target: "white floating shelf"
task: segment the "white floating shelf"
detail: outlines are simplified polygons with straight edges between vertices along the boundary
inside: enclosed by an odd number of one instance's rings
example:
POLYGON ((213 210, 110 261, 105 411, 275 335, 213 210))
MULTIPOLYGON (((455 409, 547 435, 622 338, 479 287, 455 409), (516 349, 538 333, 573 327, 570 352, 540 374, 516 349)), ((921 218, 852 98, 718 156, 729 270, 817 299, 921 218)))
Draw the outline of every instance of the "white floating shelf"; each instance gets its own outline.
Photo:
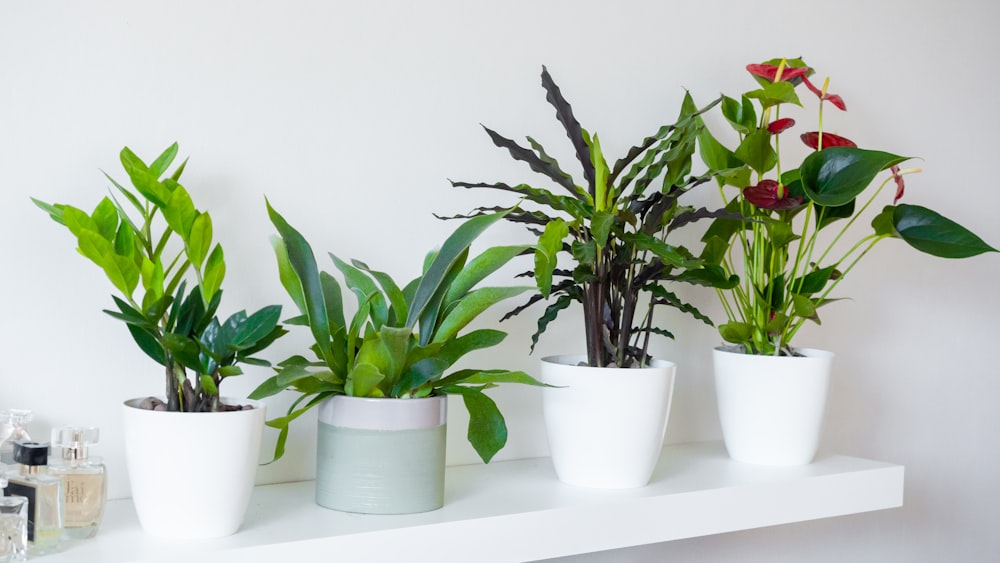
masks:
POLYGON ((222 539, 187 542, 164 540, 146 535, 139 526, 130 499, 109 502, 104 525, 96 538, 67 544, 62 553, 43 557, 47 563, 217 562, 408 561, 461 562, 526 561, 626 547, 903 506, 904 466, 839 455, 822 455, 812 465, 786 468, 748 465, 729 460, 720 441, 666 446, 649 487, 615 491, 576 488, 557 481, 548 458, 498 462, 492 464, 448 467, 446 477, 446 505, 430 513, 396 516, 356 515, 324 509, 314 504, 313 481, 262 486, 256 488, 244 526, 238 534, 222 539))

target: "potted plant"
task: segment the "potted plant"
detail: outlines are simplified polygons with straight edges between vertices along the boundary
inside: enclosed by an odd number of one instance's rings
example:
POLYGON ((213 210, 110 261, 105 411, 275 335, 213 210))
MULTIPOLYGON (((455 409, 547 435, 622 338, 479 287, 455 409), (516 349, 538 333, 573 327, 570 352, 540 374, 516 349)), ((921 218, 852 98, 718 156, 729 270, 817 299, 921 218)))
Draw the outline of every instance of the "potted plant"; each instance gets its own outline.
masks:
MULTIPOLYGON (((547 97, 569 138, 585 179, 581 185, 531 136, 528 149, 486 127, 492 142, 558 186, 559 192, 526 184, 451 182, 455 187, 495 189, 518 194, 525 203, 505 216, 507 220, 527 225, 538 238, 533 273, 538 292, 510 314, 514 315, 542 299, 555 298, 539 319, 531 348, 558 313, 578 301, 583 307, 586 336, 586 356, 565 355, 542 358, 542 380, 553 387, 543 391, 543 407, 554 466, 560 479, 573 485, 620 488, 643 486, 648 482, 659 456, 666 427, 675 370, 674 363, 651 358, 648 348, 651 335, 673 336, 654 322, 654 307, 662 305, 673 307, 711 325, 709 319, 664 286, 665 282, 683 282, 730 288, 737 280, 723 275, 720 267, 705 264, 685 248, 666 242, 673 230, 699 219, 723 216, 724 212, 682 206, 678 198, 711 177, 690 174, 700 128, 699 114, 712 106, 699 110, 686 94, 677 123, 663 126, 609 167, 598 137, 585 131, 545 67, 540 78, 547 97), (573 261, 572 269, 558 267, 559 257, 573 261)), ((491 214, 496 208, 477 208, 473 214, 491 214)))
POLYGON ((841 111, 847 110, 843 98, 828 91, 829 79, 819 88, 809 80, 814 71, 800 59, 777 59, 746 67, 758 84, 739 99, 724 97, 719 107, 740 141, 734 150, 727 148, 706 129, 701 130, 701 156, 716 176, 728 210, 746 217, 746 221, 718 218, 704 235, 704 261, 721 267, 727 275, 741 275, 740 285, 717 290, 729 321, 718 328, 723 339, 731 344, 714 350, 715 376, 723 432, 730 455, 737 460, 767 464, 807 464, 814 458, 819 438, 833 353, 791 346, 796 333, 808 321, 819 322, 818 309, 834 300, 830 294, 859 261, 880 241, 897 237, 919 251, 945 258, 963 258, 996 250, 963 227, 925 207, 899 202, 904 190, 904 176, 920 170, 899 168, 909 157, 857 147, 853 140, 825 131, 824 109, 828 104, 841 111), (799 136, 812 151, 795 167, 783 155, 779 141, 786 142, 795 119, 781 114, 786 107, 802 105, 795 90, 801 84, 818 98, 818 127, 799 136), (893 199, 873 218, 870 230, 856 229, 858 221, 875 202, 893 199), (895 195, 882 196, 887 186, 894 188, 895 195))
POLYGON ((185 538, 217 537, 234 533, 241 524, 253 486, 265 413, 262 402, 225 400, 218 391, 224 379, 242 374, 240 364, 270 365, 254 356, 286 331, 278 325, 280 306, 269 306, 249 315, 243 310, 223 319, 216 315, 221 302, 225 265, 222 247, 212 242, 212 220, 208 213, 196 209, 187 190, 179 183, 186 161, 166 175, 179 149, 175 142, 148 165, 126 147, 120 152, 121 162, 132 183, 132 190, 109 177, 117 192, 103 198, 91 213, 67 204, 35 203, 74 235, 80 253, 102 269, 118 293, 113 297, 116 309, 104 312, 124 322, 139 348, 165 369, 165 395, 134 399, 124 402, 126 455, 133 497, 140 522, 149 534, 185 538), (205 466, 221 478, 205 478, 205 466))
POLYGON ((507 334, 491 329, 464 330, 477 316, 495 303, 527 291, 527 287, 476 287, 486 277, 528 248, 523 246, 492 247, 468 261, 471 243, 503 213, 466 220, 437 250, 427 255, 423 273, 402 287, 389 276, 353 259, 349 264, 330 254, 348 289, 357 296, 358 310, 351 318, 346 317, 341 286, 335 277, 319 270, 310 244, 268 203, 269 216, 280 236, 273 240, 282 284, 302 314, 287 323, 308 326, 314 339, 312 359, 296 355, 279 364, 275 374, 250 395, 257 400, 288 389, 301 393, 286 415, 266 423, 280 430, 274 457, 282 456, 290 422, 315 406, 319 406, 316 499, 321 506, 349 512, 388 514, 423 512, 442 507, 443 497, 447 395, 461 395, 470 415, 468 439, 485 463, 506 444, 507 430, 503 416, 485 390, 503 382, 540 385, 535 379, 520 371, 467 369, 448 371, 467 353, 499 344, 507 334))

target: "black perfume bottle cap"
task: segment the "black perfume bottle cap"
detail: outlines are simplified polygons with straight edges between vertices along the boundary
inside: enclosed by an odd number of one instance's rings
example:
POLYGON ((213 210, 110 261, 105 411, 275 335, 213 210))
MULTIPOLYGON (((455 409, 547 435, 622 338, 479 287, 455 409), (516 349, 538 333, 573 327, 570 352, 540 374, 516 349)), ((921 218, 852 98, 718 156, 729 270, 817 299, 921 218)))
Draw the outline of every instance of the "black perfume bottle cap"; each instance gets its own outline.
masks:
POLYGON ((47 444, 29 441, 16 441, 13 445, 13 457, 14 461, 20 464, 30 466, 43 466, 47 464, 49 448, 47 444))

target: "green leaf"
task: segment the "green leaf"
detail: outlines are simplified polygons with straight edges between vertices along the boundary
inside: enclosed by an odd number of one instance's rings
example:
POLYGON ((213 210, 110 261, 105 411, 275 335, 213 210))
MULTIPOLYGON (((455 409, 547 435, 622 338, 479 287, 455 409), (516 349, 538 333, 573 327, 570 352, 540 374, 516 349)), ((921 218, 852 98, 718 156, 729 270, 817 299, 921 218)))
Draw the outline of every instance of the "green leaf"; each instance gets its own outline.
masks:
POLYGON ((895 206, 887 205, 873 220, 871 224, 877 236, 882 236, 899 237, 895 230, 894 219, 895 206))
POLYGON ((215 383, 213 379, 210 375, 201 375, 200 379, 202 390, 207 394, 211 396, 218 396, 219 392, 218 388, 215 383))
POLYGON ((450 367, 462 357, 471 351, 488 348, 496 345, 503 341, 507 335, 502 331, 490 329, 479 329, 470 332, 460 337, 450 339, 443 343, 437 355, 443 361, 450 367))
POLYGON ((338 329, 346 328, 346 323, 343 308, 343 301, 341 287, 335 278, 331 275, 325 272, 320 272, 320 280, 331 332, 335 334, 338 329))
POLYGON ((485 463, 489 462, 499 450, 503 448, 507 440, 507 428, 503 417, 494 401, 483 393, 480 389, 455 385, 442 388, 442 392, 461 395, 470 416, 467 437, 470 443, 485 463))
POLYGON ((608 185, 609 168, 601 149, 599 138, 595 132, 590 145, 590 159, 594 167, 594 201, 595 209, 598 213, 611 209, 614 196, 614 191, 613 186, 608 185))
POLYGON ((753 105, 750 99, 744 95, 741 102, 724 95, 721 104, 721 109, 724 116, 729 122, 735 130, 744 135, 749 134, 756 126, 756 113, 753 105))
POLYGON ((286 386, 278 384, 278 375, 269 378, 256 387, 248 396, 249 399, 256 400, 260 400, 277 394, 284 390, 286 386))
POLYGON ((979 237, 960 225, 927 208, 914 205, 901 204, 895 207, 893 218, 895 229, 901 238, 911 246, 925 253, 944 258, 965 258, 988 252, 998 251, 986 243, 979 237))
POLYGON ((607 246, 610 233, 615 223, 615 217, 613 213, 597 211, 593 216, 590 227, 592 235, 598 247, 603 248, 607 246))
POLYGON ((849 147, 832 147, 809 154, 800 166, 800 175, 805 193, 813 201, 821 206, 834 207, 846 205, 866 189, 879 172, 910 158, 889 153, 849 147))
POLYGON ((342 365, 337 367, 329 349, 331 334, 325 299, 318 269, 312 249, 300 233, 290 226, 284 218, 266 202, 270 219, 281 237, 289 263, 297 277, 304 306, 303 311, 309 319, 309 326, 320 351, 321 357, 335 369, 346 367, 342 365))
POLYGON ((356 260, 352 260, 352 264, 356 267, 372 276, 378 283, 391 305, 391 312, 395 318, 389 322, 398 326, 402 324, 407 315, 408 305, 402 292, 392 278, 387 274, 383 272, 373 270, 363 262, 356 260))
POLYGON ((388 313, 389 307, 385 296, 372 279, 366 275, 359 269, 342 261, 332 253, 328 253, 335 265, 343 275, 347 286, 355 294, 360 306, 363 302, 367 302, 371 308, 371 319, 376 330, 381 330, 388 320, 388 313))
POLYGON ((349 395, 357 397, 378 397, 382 395, 378 390, 379 383, 384 379, 384 375, 375 365, 368 363, 357 363, 348 375, 345 390, 349 395))
POLYGON ((533 171, 544 175, 565 188, 571 193, 579 196, 579 191, 575 186, 571 177, 560 169, 553 159, 547 156, 542 148, 529 137, 529 141, 535 149, 539 151, 541 157, 513 141, 502 136, 487 127, 483 126, 493 142, 497 147, 507 149, 512 158, 526 163, 533 171))
POLYGON ((154 174, 128 147, 124 147, 120 153, 120 160, 132 183, 139 192, 158 207, 162 208, 166 206, 172 193, 158 180, 158 175, 154 174))
POLYGON ((764 109, 783 103, 790 103, 801 106, 801 103, 795 91, 792 83, 784 81, 764 84, 762 89, 751 91, 744 94, 748 98, 753 98, 759 100, 764 109))
MULTIPOLYGON (((575 241, 571 244, 571 251, 574 258, 580 265, 593 265, 596 260, 596 251, 597 247, 596 242, 592 239, 585 242, 575 241)), ((543 291, 543 295, 547 296, 547 294, 543 291)))
POLYGON ((318 394, 314 397, 302 408, 296 408, 300 402, 305 396, 301 397, 299 401, 294 402, 290 408, 286 416, 277 418, 266 422, 266 425, 273 428, 279 429, 279 436, 276 443, 274 456, 272 462, 283 456, 290 423, 313 407, 329 397, 339 393, 329 392, 324 392, 318 394))
POLYGON ((771 144, 772 134, 765 129, 759 129, 745 137, 734 153, 737 158, 748 165, 758 173, 763 174, 775 167, 777 163, 777 154, 771 144))
POLYGON ((566 309, 576 299, 572 296, 568 295, 561 295, 555 302, 547 306, 542 316, 540 316, 537 322, 537 330, 532 336, 532 342, 530 351, 533 351, 541 334, 543 334, 549 323, 555 319, 560 311, 566 309))
MULTIPOLYGON (((282 307, 278 305, 272 305, 263 308, 248 317, 243 318, 237 325, 231 345, 237 349, 244 349, 254 345, 272 332, 279 322, 282 307)), ((234 315, 231 319, 239 318, 234 315)))
POLYGON ((499 246, 489 248, 471 260, 457 276, 450 286, 444 301, 449 304, 466 295, 474 286, 505 265, 515 257, 524 253, 532 247, 526 245, 518 245, 514 246, 499 246))
POLYGON ((428 382, 435 381, 440 378, 443 373, 449 366, 446 361, 435 357, 426 358, 414 363, 400 378, 392 390, 392 397, 402 397, 410 395, 414 390, 428 382))
POLYGON ((707 287, 722 289, 731 289, 735 287, 739 284, 739 278, 736 274, 727 276, 723 268, 717 264, 705 264, 700 268, 688 269, 673 277, 674 281, 682 282, 707 287))
POLYGON ((169 166, 173 161, 178 153, 179 148, 178 143, 175 142, 166 149, 150 164, 149 169, 152 176, 158 178, 164 174, 169 166))
POLYGON ((207 299, 211 299, 221 287, 225 275, 226 269, 222 247, 217 243, 208 258, 205 267, 202 284, 203 292, 207 299))
MULTIPOLYGON (((406 322, 407 327, 413 328, 427 307, 437 308, 432 302, 440 287, 456 262, 462 259, 471 243, 486 229, 504 217, 507 213, 500 213, 475 217, 461 224, 445 241, 421 280, 418 286, 409 310, 406 322)), ((440 299, 443 299, 446 292, 440 292, 440 299)), ((421 335, 425 332, 421 326, 421 335)))
POLYGON ((534 255, 536 284, 543 296, 548 297, 552 287, 552 275, 558 263, 558 253, 563 249, 563 241, 569 234, 569 226, 560 218, 546 224, 544 231, 540 237, 534 255))
POLYGON ((118 213, 116 208, 109 198, 105 197, 100 202, 95 209, 91 217, 95 224, 100 235, 110 241, 114 241, 118 228, 118 213))
POLYGON ((836 265, 816 270, 794 281, 790 286, 793 291, 799 294, 808 296, 823 290, 827 283, 836 273, 836 265))
POLYGON ((543 65, 541 76, 542 87, 547 91, 546 100, 555 108, 558 121, 563 125, 567 135, 574 147, 576 155, 583 169, 585 179, 588 185, 588 191, 592 194, 595 178, 594 165, 590 159, 590 152, 581 126, 575 117, 571 105, 563 96, 560 89, 543 65))
POLYGON ((453 383, 458 383, 478 385, 491 385, 503 383, 512 383, 536 386, 548 386, 523 371, 495 370, 464 370, 468 374, 453 383))
POLYGON ((753 327, 749 323, 735 322, 730 322, 718 326, 720 335, 724 340, 731 343, 742 344, 751 340, 753 333, 753 327))
POLYGON ((178 186, 172 193, 167 205, 162 209, 163 215, 169 226, 185 240, 188 240, 194 223, 199 214, 195 207, 189 194, 183 187, 178 186))
POLYGON ((817 205, 816 212, 817 230, 821 230, 830 224, 840 219, 847 219, 854 215, 856 200, 852 200, 845 204, 840 206, 828 207, 817 205))
POLYGON ((816 315, 816 306, 811 299, 803 295, 797 293, 793 293, 792 296, 793 310, 795 315, 799 317, 811 319, 817 318, 816 315))
POLYGON ((447 314, 436 330, 431 342, 436 343, 445 342, 457 336, 458 332, 488 308, 501 301, 520 294, 533 288, 529 286, 513 287, 488 287, 477 289, 471 292, 458 302, 454 308, 447 314))
POLYGON ((212 230, 212 222, 208 213, 200 213, 194 219, 187 237, 181 237, 185 240, 188 258, 195 268, 200 270, 203 262, 207 256, 211 246, 213 233, 212 230))
POLYGON ((270 240, 276 256, 280 282, 300 312, 304 315, 306 314, 306 305, 302 290, 302 285, 290 262, 284 241, 277 236, 271 236, 270 240))
POLYGON ((79 248, 82 254, 90 259, 104 270, 105 274, 112 283, 123 295, 131 296, 138 284, 141 276, 140 267, 129 257, 124 257, 115 253, 112 243, 94 231, 86 230, 80 232, 78 239, 79 248))

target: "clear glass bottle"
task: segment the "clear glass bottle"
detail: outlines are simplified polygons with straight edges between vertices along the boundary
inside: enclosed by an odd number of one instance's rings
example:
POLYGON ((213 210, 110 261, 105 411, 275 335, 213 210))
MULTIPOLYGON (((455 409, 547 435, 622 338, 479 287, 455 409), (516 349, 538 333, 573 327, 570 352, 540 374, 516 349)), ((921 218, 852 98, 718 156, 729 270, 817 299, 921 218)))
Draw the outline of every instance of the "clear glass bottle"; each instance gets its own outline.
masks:
POLYGON ((6 475, 7 467, 0 463, 0 490, 4 493, 0 495, 0 563, 17 562, 27 561, 27 498, 20 496, 7 496, 6 488, 8 484, 6 475))
POLYGON ((16 463, 13 458, 13 442, 20 440, 27 441, 31 439, 27 432, 26 427, 27 423, 31 421, 34 416, 30 410, 12 409, 0 411, 0 463, 7 464, 12 464, 16 463))
POLYGON ((61 460, 54 460, 49 466, 49 474, 62 480, 64 517, 63 522, 63 537, 71 539, 79 539, 93 537, 97 532, 102 520, 106 501, 106 469, 98 457, 88 457, 88 447, 99 441, 99 430, 94 427, 75 427, 68 426, 53 429, 51 447, 61 448, 61 460))
POLYGON ((16 441, 13 448, 14 459, 20 466, 19 473, 9 473, 6 494, 21 496, 28 499, 28 515, 27 530, 29 555, 39 555, 57 551, 61 537, 63 509, 62 480, 47 474, 48 444, 26 441, 16 441))

